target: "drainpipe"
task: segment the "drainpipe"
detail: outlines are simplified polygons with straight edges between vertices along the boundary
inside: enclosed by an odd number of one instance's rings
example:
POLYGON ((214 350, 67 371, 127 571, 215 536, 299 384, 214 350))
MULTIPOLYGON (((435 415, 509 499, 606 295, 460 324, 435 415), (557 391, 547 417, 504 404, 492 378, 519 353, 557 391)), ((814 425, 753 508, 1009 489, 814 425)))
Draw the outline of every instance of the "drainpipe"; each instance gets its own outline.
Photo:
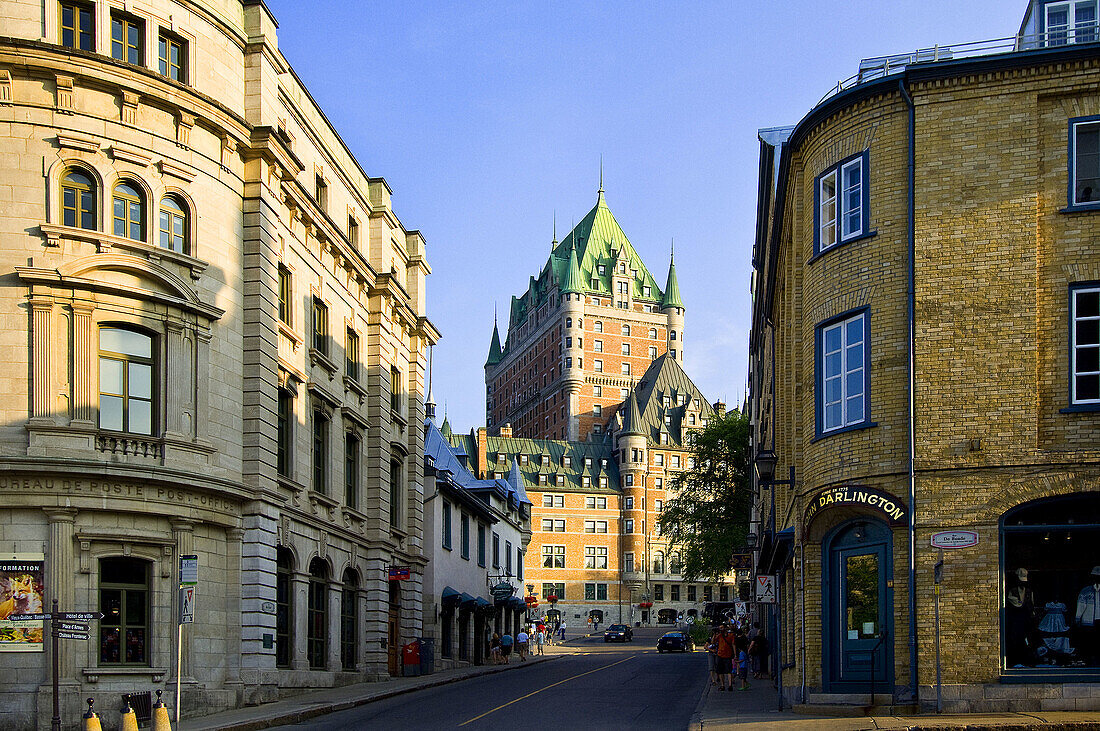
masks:
POLYGON ((918 658, 916 639, 916 501, 915 455, 915 225, 915 106, 902 78, 899 82, 899 91, 908 108, 908 173, 907 190, 908 228, 907 232, 908 244, 908 380, 908 497, 909 507, 908 542, 908 630, 910 680, 912 700, 919 703, 918 658))
POLYGON ((804 562, 805 546, 801 541, 798 545, 799 558, 800 584, 799 588, 801 607, 801 623, 800 627, 801 643, 801 662, 800 660, 801 674, 800 702, 804 705, 807 701, 806 676, 806 615, 805 592, 805 567, 804 562))

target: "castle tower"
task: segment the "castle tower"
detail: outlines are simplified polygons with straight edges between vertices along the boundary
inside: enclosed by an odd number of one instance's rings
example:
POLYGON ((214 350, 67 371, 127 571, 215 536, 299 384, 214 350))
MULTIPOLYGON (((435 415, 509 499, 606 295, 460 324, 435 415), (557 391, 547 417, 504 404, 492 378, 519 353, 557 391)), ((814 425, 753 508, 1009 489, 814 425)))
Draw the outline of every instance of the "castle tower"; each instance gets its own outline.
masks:
POLYGON ((661 305, 661 310, 667 318, 668 337, 667 348, 671 357, 682 364, 684 356, 684 306, 680 296, 674 261, 674 251, 670 256, 670 262, 663 299, 661 305))
POLYGON ((643 589, 645 585, 647 553, 646 495, 648 464, 647 441, 635 391, 633 389, 625 406, 621 430, 617 434, 616 443, 620 457, 620 486, 622 493, 622 546, 623 556, 630 556, 633 560, 624 562, 624 583, 633 592, 643 589))

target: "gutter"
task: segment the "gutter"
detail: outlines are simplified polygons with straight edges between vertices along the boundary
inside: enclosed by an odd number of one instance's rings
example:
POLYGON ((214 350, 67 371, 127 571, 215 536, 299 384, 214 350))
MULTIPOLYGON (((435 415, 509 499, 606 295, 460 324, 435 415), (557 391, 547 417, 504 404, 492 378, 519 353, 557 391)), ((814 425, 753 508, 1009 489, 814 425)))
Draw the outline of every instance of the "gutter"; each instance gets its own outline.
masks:
POLYGON ((908 541, 908 632, 910 687, 913 701, 919 702, 918 661, 916 630, 916 492, 915 465, 915 302, 915 107, 903 78, 898 81, 898 89, 907 106, 908 112, 908 165, 907 198, 908 220, 907 224, 908 262, 907 310, 908 320, 908 496, 909 506, 908 541))

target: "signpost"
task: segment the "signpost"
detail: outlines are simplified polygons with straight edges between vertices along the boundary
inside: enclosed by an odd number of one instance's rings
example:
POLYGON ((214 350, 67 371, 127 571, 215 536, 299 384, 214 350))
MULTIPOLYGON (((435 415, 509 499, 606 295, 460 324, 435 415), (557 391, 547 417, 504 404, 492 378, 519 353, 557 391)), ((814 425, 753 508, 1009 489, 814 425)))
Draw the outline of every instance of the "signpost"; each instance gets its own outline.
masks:
POLYGON ((179 607, 177 641, 176 705, 175 713, 176 723, 180 723, 181 695, 182 655, 182 647, 183 625, 194 623, 195 604, 198 582, 198 555, 181 555, 179 566, 179 607))

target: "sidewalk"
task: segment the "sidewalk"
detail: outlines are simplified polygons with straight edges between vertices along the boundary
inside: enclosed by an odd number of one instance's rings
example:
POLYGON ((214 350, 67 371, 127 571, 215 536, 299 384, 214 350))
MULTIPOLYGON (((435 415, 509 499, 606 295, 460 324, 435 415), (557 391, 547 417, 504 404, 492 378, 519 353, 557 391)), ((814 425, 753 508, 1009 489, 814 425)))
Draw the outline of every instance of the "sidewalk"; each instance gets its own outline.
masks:
POLYGON ((520 661, 514 652, 507 665, 485 665, 443 670, 425 676, 392 678, 377 682, 362 683, 335 688, 305 689, 301 694, 271 703, 232 710, 195 718, 186 718, 176 727, 176 731, 255 731, 281 725, 305 722, 320 715, 352 708, 376 701, 424 689, 461 681, 474 677, 509 671, 550 661, 572 652, 583 637, 574 637, 545 648, 546 655, 528 657, 527 661, 520 661))
POLYGON ((708 685, 703 692, 690 726, 691 731, 732 730, 736 724, 737 731, 807 731, 821 729, 831 731, 860 731, 867 730, 918 731, 929 729, 960 731, 996 729, 1006 731, 1059 728, 1063 731, 1100 731, 1100 711, 1070 712, 1027 712, 988 714, 855 717, 815 716, 794 713, 788 708, 781 712, 777 711, 777 694, 769 677, 756 680, 750 679, 751 686, 748 691, 720 691, 708 685))

